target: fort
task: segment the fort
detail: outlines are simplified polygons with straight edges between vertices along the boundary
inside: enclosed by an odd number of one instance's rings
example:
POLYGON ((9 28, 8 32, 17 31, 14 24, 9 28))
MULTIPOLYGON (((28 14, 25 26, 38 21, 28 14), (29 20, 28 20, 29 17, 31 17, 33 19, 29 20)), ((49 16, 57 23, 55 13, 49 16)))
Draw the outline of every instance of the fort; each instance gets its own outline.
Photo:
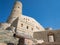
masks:
POLYGON ((14 5, 10 15, 8 19, 5 23, 0 23, 0 45, 59 45, 60 43, 60 30, 54 30, 50 28, 45 28, 34 19, 28 16, 23 15, 22 12, 22 7, 23 7, 21 2, 20 1, 16 1, 14 5))

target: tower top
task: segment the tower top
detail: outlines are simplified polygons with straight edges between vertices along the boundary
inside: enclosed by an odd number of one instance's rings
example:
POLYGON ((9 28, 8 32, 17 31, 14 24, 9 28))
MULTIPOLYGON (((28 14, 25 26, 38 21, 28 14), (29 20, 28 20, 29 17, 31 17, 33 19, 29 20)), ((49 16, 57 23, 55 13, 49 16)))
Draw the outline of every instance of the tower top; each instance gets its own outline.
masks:
POLYGON ((21 1, 16 1, 15 4, 17 3, 21 5, 22 5, 21 1))
POLYGON ((11 12, 11 14, 7 22, 10 23, 12 23, 16 18, 21 16, 22 14, 22 3, 20 1, 16 1, 14 4, 13 8, 11 12))

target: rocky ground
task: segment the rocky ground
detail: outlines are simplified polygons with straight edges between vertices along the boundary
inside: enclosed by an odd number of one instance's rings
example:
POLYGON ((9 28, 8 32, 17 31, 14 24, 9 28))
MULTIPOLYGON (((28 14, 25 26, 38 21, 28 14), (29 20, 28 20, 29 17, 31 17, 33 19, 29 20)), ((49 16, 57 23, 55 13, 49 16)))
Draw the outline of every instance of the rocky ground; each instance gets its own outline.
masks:
POLYGON ((0 45, 5 45, 10 43, 11 44, 17 44, 18 43, 18 39, 13 37, 13 32, 9 30, 4 30, 0 29, 0 45))

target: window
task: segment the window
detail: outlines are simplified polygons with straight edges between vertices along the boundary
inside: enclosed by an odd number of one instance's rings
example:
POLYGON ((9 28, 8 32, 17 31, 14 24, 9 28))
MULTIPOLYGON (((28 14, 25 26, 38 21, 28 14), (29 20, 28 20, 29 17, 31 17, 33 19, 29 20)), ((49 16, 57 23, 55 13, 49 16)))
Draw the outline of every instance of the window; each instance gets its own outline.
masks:
POLYGON ((27 19, 26 17, 26 21, 27 23, 27 19))
POLYGON ((23 27, 23 24, 21 24, 21 27, 23 27))
POLYGON ((28 30, 28 25, 27 28, 28 30))
POLYGON ((32 30, 34 29, 32 28, 31 28, 32 30))
POLYGON ((24 17, 24 19, 25 19, 25 18, 24 17))
POLYGON ((39 31, 39 27, 37 26, 36 27, 39 31))
POLYGON ((19 6, 18 8, 20 8, 19 6))
POLYGON ((29 22, 29 19, 28 20, 29 22))

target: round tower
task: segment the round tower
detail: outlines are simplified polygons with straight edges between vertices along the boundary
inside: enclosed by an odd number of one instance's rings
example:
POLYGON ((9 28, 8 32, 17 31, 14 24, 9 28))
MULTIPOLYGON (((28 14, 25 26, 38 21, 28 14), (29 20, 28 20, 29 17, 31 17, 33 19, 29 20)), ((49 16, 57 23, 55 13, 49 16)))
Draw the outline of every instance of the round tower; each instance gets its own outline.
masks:
POLYGON ((16 1, 13 8, 10 16, 7 22, 10 23, 12 23, 16 18, 21 16, 22 14, 22 3, 18 1, 16 1))

